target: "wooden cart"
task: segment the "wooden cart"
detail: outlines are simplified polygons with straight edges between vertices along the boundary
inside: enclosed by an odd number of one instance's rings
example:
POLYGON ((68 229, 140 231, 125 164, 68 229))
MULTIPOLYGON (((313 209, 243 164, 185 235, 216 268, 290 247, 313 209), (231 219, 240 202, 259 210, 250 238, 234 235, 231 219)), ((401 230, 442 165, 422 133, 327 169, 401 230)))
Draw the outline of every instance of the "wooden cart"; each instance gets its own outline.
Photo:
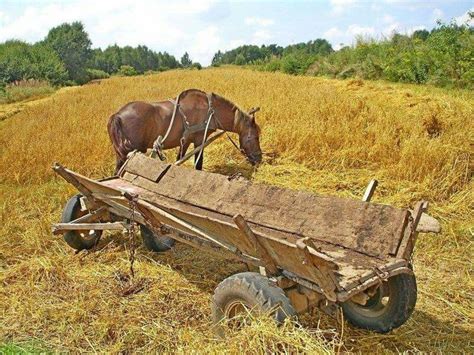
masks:
POLYGON ((53 226, 53 233, 62 234, 69 245, 78 250, 91 248, 97 243, 103 230, 123 230, 129 228, 131 223, 139 224, 145 245, 151 250, 164 251, 172 247, 175 240, 212 253, 259 267, 260 273, 246 272, 230 276, 217 286, 212 303, 213 320, 218 323, 225 318, 232 318, 246 310, 267 311, 279 322, 316 306, 331 313, 341 306, 345 316, 353 325, 379 332, 387 332, 403 324, 415 308, 417 289, 411 261, 418 231, 439 232, 439 222, 423 213, 427 207, 426 202, 419 202, 413 211, 369 202, 377 183, 370 184, 362 201, 344 198, 324 196, 266 185, 164 163, 140 153, 133 152, 117 176, 97 181, 85 177, 56 164, 53 170, 79 190, 80 194, 70 199, 64 210, 62 222, 53 226))

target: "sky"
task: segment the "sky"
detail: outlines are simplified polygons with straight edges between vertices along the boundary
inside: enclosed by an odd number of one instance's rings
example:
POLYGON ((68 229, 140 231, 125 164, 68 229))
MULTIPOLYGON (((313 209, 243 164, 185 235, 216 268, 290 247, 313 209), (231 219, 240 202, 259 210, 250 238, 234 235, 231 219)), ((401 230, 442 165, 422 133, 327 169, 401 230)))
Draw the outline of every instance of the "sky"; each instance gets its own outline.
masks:
POLYGON ((243 44, 277 44, 283 46, 325 37, 337 50, 342 44, 351 45, 357 36, 388 37, 395 31, 408 34, 418 29, 432 29, 438 19, 447 22, 454 20, 461 24, 466 21, 468 11, 474 11, 474 1, 458 0, 377 0, 274 1, 162 0, 149 1, 137 0, 74 0, 62 1, 0 0, 0 42, 10 39, 20 39, 32 43, 44 38, 50 28, 65 22, 82 21, 89 34, 93 48, 117 44, 121 46, 143 44, 156 51, 166 51, 179 59, 186 50, 192 60, 208 66, 217 50, 228 50, 243 44))

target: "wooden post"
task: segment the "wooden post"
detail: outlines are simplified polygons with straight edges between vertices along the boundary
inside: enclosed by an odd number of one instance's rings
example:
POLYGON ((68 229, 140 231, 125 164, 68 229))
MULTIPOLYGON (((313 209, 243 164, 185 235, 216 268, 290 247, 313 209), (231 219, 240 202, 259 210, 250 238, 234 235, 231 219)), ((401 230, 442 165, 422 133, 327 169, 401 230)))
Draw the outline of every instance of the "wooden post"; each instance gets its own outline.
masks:
POLYGON ((328 300, 334 302, 337 300, 337 296, 335 292, 337 288, 337 281, 333 272, 338 268, 336 264, 328 259, 328 257, 323 254, 319 253, 321 256, 313 254, 314 252, 318 253, 311 239, 307 237, 298 240, 296 244, 297 248, 302 256, 303 262, 307 269, 312 274, 314 279, 317 280, 319 286, 328 300), (309 251, 310 246, 315 252, 309 251))
POLYGON ((421 201, 416 204, 413 212, 411 213, 412 219, 410 227, 411 229, 406 231, 404 236, 401 242, 397 252, 397 256, 405 259, 409 259, 413 251, 416 242, 416 238, 418 233, 416 229, 419 222, 424 211, 426 211, 428 207, 428 203, 425 201, 421 201))
POLYGON ((128 229, 129 225, 123 222, 109 222, 105 223, 61 223, 53 224, 52 231, 53 234, 59 234, 67 232, 72 230, 76 231, 81 230, 121 230, 128 229))
POLYGON ((372 179, 369 183, 365 191, 362 201, 366 202, 370 202, 371 199, 373 195, 378 184, 378 181, 374 179, 372 179))
POLYGON ((194 149, 190 152, 174 163, 174 165, 178 166, 182 164, 195 154, 206 147, 207 146, 225 133, 225 131, 221 131, 210 137, 198 147, 194 149))
POLYGON ((257 236, 253 232, 248 225, 244 218, 239 213, 233 217, 233 219, 239 229, 245 237, 250 240, 251 244, 253 244, 260 258, 263 262, 266 269, 268 270, 269 274, 273 275, 279 273, 277 265, 263 244, 259 241, 257 236))

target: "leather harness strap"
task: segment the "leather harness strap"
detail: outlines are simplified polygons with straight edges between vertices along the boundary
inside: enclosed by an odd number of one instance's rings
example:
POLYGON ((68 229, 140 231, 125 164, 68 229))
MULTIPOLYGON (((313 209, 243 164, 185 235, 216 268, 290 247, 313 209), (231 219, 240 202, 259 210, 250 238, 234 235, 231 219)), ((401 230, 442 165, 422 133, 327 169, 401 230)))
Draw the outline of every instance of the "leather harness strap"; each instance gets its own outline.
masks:
MULTIPOLYGON (((174 105, 173 114, 169 125, 164 137, 158 136, 153 145, 152 151, 152 155, 154 158, 157 154, 161 160, 165 160, 165 157, 162 152, 163 148, 163 144, 168 137, 174 123, 177 112, 179 111, 183 121, 183 125, 184 129, 181 136, 180 143, 182 148, 185 142, 188 138, 191 135, 198 132, 205 131, 204 142, 207 138, 207 134, 208 130, 222 129, 226 134, 231 143, 242 153, 242 151, 232 139, 228 133, 223 127, 220 121, 216 115, 212 103, 212 93, 208 93, 206 94, 208 101, 208 110, 206 119, 203 122, 192 125, 189 122, 179 102, 183 91, 177 96, 176 100, 171 99, 167 100, 174 105), (214 117, 215 124, 211 121, 214 117)), ((202 149, 199 154, 202 155, 202 149)))

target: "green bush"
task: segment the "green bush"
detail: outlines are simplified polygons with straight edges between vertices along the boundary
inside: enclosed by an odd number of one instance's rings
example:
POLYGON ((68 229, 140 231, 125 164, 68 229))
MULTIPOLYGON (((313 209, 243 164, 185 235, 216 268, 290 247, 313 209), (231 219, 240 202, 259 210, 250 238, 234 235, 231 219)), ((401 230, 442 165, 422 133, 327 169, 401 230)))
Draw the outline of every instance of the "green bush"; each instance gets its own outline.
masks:
POLYGON ((281 62, 281 69, 284 73, 296 75, 301 74, 305 74, 309 67, 314 61, 314 56, 308 55, 304 53, 300 52, 296 52, 286 56, 282 57, 281 62))
POLYGON ((241 53, 237 55, 235 59, 234 64, 238 65, 242 65, 246 64, 246 60, 243 54, 241 53))
POLYGON ((127 65, 123 65, 119 68, 118 73, 118 75, 123 76, 133 76, 138 75, 138 73, 134 67, 127 65))
POLYGON ((0 83, 0 103, 9 103, 28 100, 29 99, 43 97, 51 94, 56 90, 46 82, 31 80, 18 82, 14 85, 8 85, 4 86, 2 91, 0 83))
POLYGON ((101 70, 95 69, 86 69, 86 70, 89 80, 104 79, 109 78, 110 76, 109 74, 101 70))
POLYGON ((196 62, 192 64, 191 67, 193 69, 201 70, 202 69, 202 65, 200 63, 196 62))
POLYGON ((272 58, 269 62, 264 65, 263 69, 266 71, 275 72, 281 70, 281 60, 276 58, 272 58))
MULTIPOLYGON (((314 75, 326 75, 339 78, 358 77, 365 79, 383 79, 392 81, 422 84, 428 83, 440 86, 453 86, 469 88, 474 88, 474 30, 472 26, 453 24, 440 24, 430 32, 426 31, 419 31, 410 36, 395 34, 392 38, 379 41, 368 39, 359 39, 354 47, 346 47, 325 57, 321 56, 311 66, 307 73, 314 75)), ((298 64, 293 60, 286 64, 285 71, 293 73, 298 71, 298 64)))

